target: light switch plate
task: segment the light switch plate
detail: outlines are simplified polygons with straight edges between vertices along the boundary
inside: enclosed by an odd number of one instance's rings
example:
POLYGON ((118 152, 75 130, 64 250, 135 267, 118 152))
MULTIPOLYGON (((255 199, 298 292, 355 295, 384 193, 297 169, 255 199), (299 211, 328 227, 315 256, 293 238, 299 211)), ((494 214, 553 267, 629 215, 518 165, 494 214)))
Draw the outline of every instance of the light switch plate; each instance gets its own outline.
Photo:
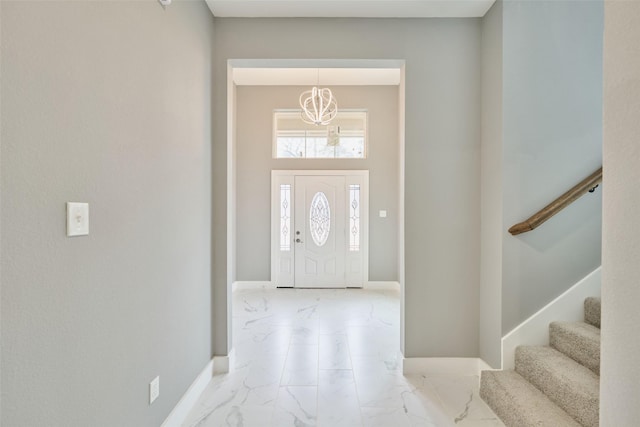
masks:
POLYGON ((380 210, 379 213, 379 217, 382 218, 386 218, 387 216, 387 211, 385 210, 380 210))
POLYGON ((88 203, 67 202, 67 237, 87 235, 89 234, 89 207, 88 203))

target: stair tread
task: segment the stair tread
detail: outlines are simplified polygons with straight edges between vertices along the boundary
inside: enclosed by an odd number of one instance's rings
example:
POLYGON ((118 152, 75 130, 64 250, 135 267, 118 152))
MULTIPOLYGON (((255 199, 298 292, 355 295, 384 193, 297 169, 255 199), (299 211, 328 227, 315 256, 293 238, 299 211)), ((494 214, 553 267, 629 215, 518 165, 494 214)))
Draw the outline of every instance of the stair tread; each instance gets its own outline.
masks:
POLYGON ((600 329, 588 323, 584 322, 572 322, 556 321, 551 323, 551 325, 556 325, 561 328, 568 330, 585 337, 599 341, 600 337, 600 329))
POLYGON ((584 303, 585 321, 586 322, 598 328, 602 327, 601 326, 601 298, 597 297, 590 297, 585 299, 584 303))
POLYGON ((586 426, 597 426, 598 420, 599 396, 599 377, 591 370, 551 347, 541 346, 521 346, 516 349, 516 371, 545 394, 554 402, 581 423, 586 426))
POLYGON ((538 389, 515 371, 482 371, 480 395, 501 419, 507 427, 556 427, 560 426, 573 427, 581 426, 568 414, 554 403, 538 389))
POLYGON ((591 370, 598 375, 600 367, 600 329, 594 326, 584 322, 552 322, 549 326, 549 340, 551 347, 557 350, 591 370))

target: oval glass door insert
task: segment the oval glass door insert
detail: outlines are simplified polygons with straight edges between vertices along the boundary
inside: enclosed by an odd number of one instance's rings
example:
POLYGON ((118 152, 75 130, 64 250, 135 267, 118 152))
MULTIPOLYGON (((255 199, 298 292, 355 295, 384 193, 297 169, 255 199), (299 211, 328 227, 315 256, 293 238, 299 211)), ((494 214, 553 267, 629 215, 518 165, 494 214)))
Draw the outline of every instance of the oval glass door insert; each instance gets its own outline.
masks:
POLYGON ((310 214, 309 216, 311 236, 315 244, 320 247, 324 245, 329 237, 331 216, 329 201, 323 192, 317 192, 312 199, 310 207, 310 214))

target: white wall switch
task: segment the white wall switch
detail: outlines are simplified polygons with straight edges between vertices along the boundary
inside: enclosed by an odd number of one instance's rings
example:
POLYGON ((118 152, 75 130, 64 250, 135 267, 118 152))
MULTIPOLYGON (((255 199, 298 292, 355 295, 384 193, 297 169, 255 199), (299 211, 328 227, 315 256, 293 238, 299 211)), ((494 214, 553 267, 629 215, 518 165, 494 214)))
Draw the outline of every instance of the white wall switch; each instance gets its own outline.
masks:
POLYGON ((152 404, 158 397, 160 392, 159 391, 159 376, 158 376, 152 380, 149 384, 149 404, 152 404))
POLYGON ((379 213, 379 217, 382 218, 386 218, 387 216, 387 211, 385 210, 380 210, 379 213))
POLYGON ((67 202, 67 236, 74 236, 89 235, 89 207, 88 203, 67 202))

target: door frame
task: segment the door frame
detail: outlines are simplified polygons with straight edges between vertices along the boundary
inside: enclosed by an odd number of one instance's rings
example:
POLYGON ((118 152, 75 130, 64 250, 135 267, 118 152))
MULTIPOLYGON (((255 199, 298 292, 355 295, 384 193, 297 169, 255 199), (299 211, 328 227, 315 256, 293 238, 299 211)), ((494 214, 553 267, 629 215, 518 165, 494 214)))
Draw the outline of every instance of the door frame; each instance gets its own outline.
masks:
MULTIPOLYGON (((223 235, 218 237, 224 240, 213 241, 212 292, 213 315, 210 324, 214 338, 212 347, 227 364, 234 348, 233 337, 233 285, 236 280, 236 265, 237 205, 236 201, 237 185, 237 159, 240 155, 236 147, 236 94, 235 72, 242 69, 254 69, 278 67, 287 68, 383 68, 399 69, 401 74, 398 89, 398 133, 400 177, 398 191, 397 209, 398 213, 398 277, 400 285, 400 350, 405 354, 405 186, 406 104, 406 59, 363 58, 359 59, 316 59, 233 58, 226 60, 226 146, 222 156, 214 157, 213 172, 221 168, 227 180, 214 179, 213 191, 213 199, 217 201, 216 194, 226 200, 224 205, 213 205, 213 230, 217 230, 215 223, 219 220, 226 229, 226 242, 223 235)), ((221 96, 225 96, 223 87, 221 96)))
MULTIPOLYGON (((345 188, 348 190, 350 184, 360 184, 360 207, 361 249, 358 255, 361 259, 356 261, 347 250, 345 254, 345 261, 347 268, 352 262, 357 262, 362 272, 361 280, 354 280, 354 276, 345 271, 345 283, 347 288, 354 287, 363 287, 368 281, 369 253, 369 170, 271 170, 271 218, 270 222, 271 238, 271 283, 279 287, 295 287, 295 252, 292 233, 290 233, 291 249, 289 257, 280 250, 280 185, 287 184, 291 186, 291 197, 290 201, 291 211, 291 226, 289 230, 293 230, 295 183, 295 176, 345 176, 345 188), (289 262, 290 267, 290 275, 279 273, 281 262, 289 262)), ((349 224, 349 192, 346 191, 347 204, 345 209, 347 224, 349 224)), ((346 242, 349 242, 348 233, 349 227, 345 226, 346 242)))

